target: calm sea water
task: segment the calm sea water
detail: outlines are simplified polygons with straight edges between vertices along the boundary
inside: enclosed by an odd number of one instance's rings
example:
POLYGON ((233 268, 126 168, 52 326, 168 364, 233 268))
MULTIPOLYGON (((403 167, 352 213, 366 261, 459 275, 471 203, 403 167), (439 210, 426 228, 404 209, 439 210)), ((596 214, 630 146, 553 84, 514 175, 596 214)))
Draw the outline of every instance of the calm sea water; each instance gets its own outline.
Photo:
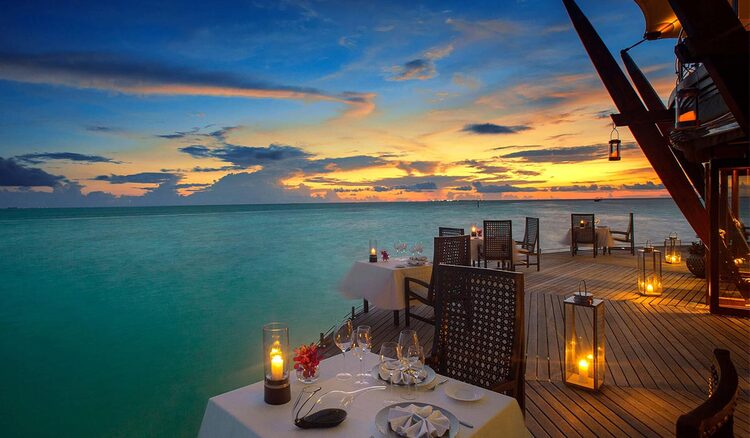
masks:
POLYGON ((261 325, 272 320, 288 321, 293 345, 313 341, 357 303, 340 298, 335 287, 354 259, 365 257, 369 237, 390 249, 395 240, 422 241, 431 254, 431 240, 439 225, 466 227, 485 218, 514 219, 514 237, 522 238, 524 216, 540 216, 542 248, 558 249, 572 212, 595 212, 605 224, 625 230, 628 211, 635 212, 637 241, 658 240, 676 230, 686 242, 694 236, 671 199, 638 200, 482 202, 361 204, 325 204, 136 208, 0 210, 0 407, 0 428, 4 436, 190 436, 196 435, 208 397, 257 381, 262 373, 259 361, 261 325))

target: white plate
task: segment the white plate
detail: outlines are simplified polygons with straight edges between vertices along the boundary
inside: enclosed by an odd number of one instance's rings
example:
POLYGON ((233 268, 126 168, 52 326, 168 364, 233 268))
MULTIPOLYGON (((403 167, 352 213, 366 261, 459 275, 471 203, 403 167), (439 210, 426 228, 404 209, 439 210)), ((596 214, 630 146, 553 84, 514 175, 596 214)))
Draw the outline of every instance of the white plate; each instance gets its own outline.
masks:
MULTIPOLYGON (((426 372, 426 376, 424 380, 416 385, 417 388, 425 387, 434 381, 436 377, 435 371, 429 366, 425 365, 424 369, 426 372)), ((380 377, 379 372, 380 364, 377 364, 372 368, 371 373, 371 377, 377 381, 381 382, 385 382, 387 384, 392 384, 398 386, 406 386, 402 383, 394 384, 385 380, 380 377)))
POLYGON ((485 392, 486 391, 478 387, 461 382, 455 381, 446 384, 444 390, 445 394, 454 399, 460 401, 477 401, 483 398, 485 392))
POLYGON ((457 434, 460 428, 459 420, 450 412, 443 408, 434 405, 417 402, 403 402, 388 406, 380 410, 376 415, 376 427, 380 433, 388 437, 399 437, 399 435, 390 428, 388 421, 388 414, 391 408, 398 407, 405 407, 412 404, 421 407, 428 406, 432 406, 434 410, 440 410, 450 421, 450 429, 442 436, 448 438, 454 438, 457 434))

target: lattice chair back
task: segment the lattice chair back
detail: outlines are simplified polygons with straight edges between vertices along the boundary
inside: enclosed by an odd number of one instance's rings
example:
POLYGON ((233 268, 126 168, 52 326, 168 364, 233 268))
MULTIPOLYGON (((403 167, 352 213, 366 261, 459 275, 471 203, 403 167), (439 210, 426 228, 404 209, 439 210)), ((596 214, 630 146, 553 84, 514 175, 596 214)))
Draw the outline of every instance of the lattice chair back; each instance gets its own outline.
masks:
POLYGON ((571 214, 571 225, 572 231, 575 235, 575 242, 580 243, 586 243, 593 244, 595 241, 595 214, 571 214))
POLYGON ((539 234, 539 219, 531 217, 526 217, 524 239, 523 237, 522 246, 523 248, 533 252, 535 250, 539 234))
POLYGON ((445 237, 434 237, 433 269, 430 282, 431 286, 428 292, 428 299, 432 301, 434 296, 435 291, 434 284, 435 286, 436 270, 434 267, 443 264, 467 266, 471 265, 470 236, 466 235, 461 236, 445 237))
POLYGON ((441 227, 439 227, 439 236, 442 237, 457 236, 461 236, 465 234, 463 228, 441 227))
POLYGON ((434 268, 437 272, 436 330, 432 356, 433 365, 438 373, 452 378, 516 397, 523 410, 523 382, 525 368, 524 349, 525 342, 524 327, 524 277, 522 273, 460 266, 441 265, 434 268))
POLYGON ((484 236, 483 243, 483 249, 486 260, 511 260, 513 255, 514 242, 512 236, 512 220, 485 220, 483 223, 483 232, 484 236))

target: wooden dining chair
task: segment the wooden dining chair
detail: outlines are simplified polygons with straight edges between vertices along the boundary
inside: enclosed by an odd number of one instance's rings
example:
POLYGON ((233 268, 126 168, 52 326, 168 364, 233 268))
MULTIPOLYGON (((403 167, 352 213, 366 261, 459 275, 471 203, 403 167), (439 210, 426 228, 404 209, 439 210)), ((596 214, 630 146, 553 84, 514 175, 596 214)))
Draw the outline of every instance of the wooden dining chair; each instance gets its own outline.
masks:
POLYGON ((488 260, 493 261, 497 261, 497 267, 504 269, 515 270, 513 254, 515 243, 512 237, 512 220, 485 220, 483 223, 483 241, 480 250, 480 261, 484 259, 484 267, 488 268, 488 260))
POLYGON ((448 265, 435 266, 437 274, 436 326, 430 363, 437 373, 487 389, 515 397, 524 413, 525 334, 524 315, 524 274, 520 273, 483 268, 448 265))
POLYGON ((410 310, 411 301, 416 301, 428 306, 434 307, 435 303, 435 283, 436 267, 442 264, 460 265, 467 266, 471 265, 470 242, 470 236, 465 235, 461 236, 434 237, 434 245, 433 266, 430 283, 425 282, 416 278, 408 277, 404 278, 405 306, 405 324, 409 326, 411 317, 435 325, 434 318, 423 317, 417 314, 412 314, 410 310))
POLYGON ((441 227, 439 227, 439 236, 442 237, 458 236, 462 236, 465 234, 463 228, 441 227))
POLYGON ((570 249, 573 256, 577 255, 580 245, 593 245, 593 257, 596 258, 598 251, 598 242, 595 225, 595 214, 571 214, 571 244, 570 249))
POLYGON ((678 418, 676 424, 676 437, 681 438, 726 437, 733 437, 733 420, 739 391, 738 384, 738 375, 728 350, 716 348, 713 353, 719 368, 719 375, 718 382, 712 381, 709 397, 706 401, 694 409, 678 418))
POLYGON ((610 255, 612 249, 619 250, 630 250, 631 255, 635 255, 634 223, 634 217, 632 211, 629 215, 629 222, 627 231, 619 231, 611 230, 612 239, 619 244, 617 246, 607 248, 610 255))
POLYGON ((538 272, 540 269, 540 265, 541 251, 539 239, 539 218, 526 217, 524 237, 523 240, 515 242, 521 247, 519 250, 520 254, 525 257, 525 261, 521 261, 518 263, 527 267, 534 265, 537 267, 538 272), (536 258, 533 264, 530 259, 532 257, 536 258))

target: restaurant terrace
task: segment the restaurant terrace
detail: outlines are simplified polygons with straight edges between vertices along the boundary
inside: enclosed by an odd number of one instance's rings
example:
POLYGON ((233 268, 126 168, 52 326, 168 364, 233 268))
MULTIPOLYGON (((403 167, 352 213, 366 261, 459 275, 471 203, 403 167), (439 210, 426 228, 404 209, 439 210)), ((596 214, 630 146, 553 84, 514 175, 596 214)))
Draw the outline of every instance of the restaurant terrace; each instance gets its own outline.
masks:
MULTIPOLYGON (((340 283, 341 296, 361 302, 331 328, 322 330, 316 342, 291 352, 285 324, 271 323, 263 328, 264 381, 209 399, 201 427, 201 437, 244 436, 460 436, 750 436, 750 165, 748 161, 749 95, 748 87, 750 2, 745 1, 637 0, 647 24, 643 39, 620 52, 628 78, 574 0, 563 0, 576 32, 619 112, 611 116, 615 127, 629 129, 700 241, 689 245, 676 235, 666 236, 663 242, 642 242, 631 212, 612 212, 627 217, 627 227, 613 228, 587 211, 560 212, 568 231, 561 241, 569 250, 542 254, 539 238, 544 222, 536 218, 484 218, 483 223, 448 223, 434 231, 434 253, 425 255, 422 245, 396 244, 392 255, 373 239, 340 283), (677 84, 666 106, 630 55, 638 45, 665 38, 675 40, 677 84), (523 236, 512 236, 513 220, 523 222, 523 236)), ((608 160, 620 160, 620 141, 615 128, 610 138, 608 160)))

